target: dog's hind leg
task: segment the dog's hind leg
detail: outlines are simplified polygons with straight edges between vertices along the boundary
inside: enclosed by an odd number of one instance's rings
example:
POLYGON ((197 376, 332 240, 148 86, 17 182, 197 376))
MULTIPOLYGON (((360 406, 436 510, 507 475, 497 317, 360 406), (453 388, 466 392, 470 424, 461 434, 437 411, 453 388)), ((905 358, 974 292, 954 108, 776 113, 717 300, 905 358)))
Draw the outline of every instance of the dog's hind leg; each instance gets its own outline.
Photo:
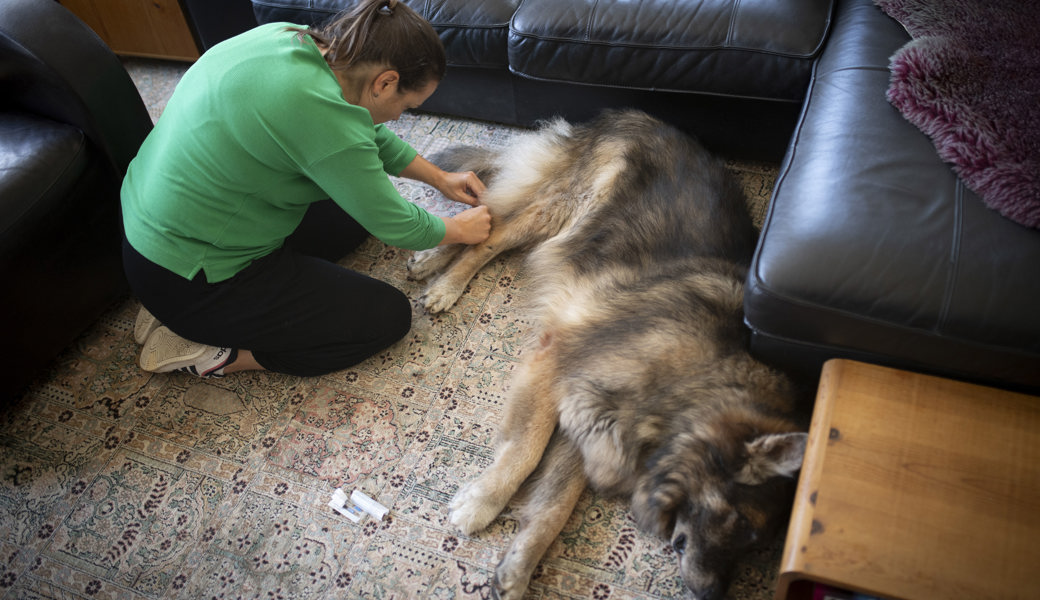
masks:
POLYGON ((449 507, 451 522, 467 535, 484 528, 500 513, 522 484, 537 466, 556 426, 558 415, 558 389, 555 383, 557 378, 550 342, 546 341, 530 360, 522 364, 511 382, 506 411, 499 430, 494 462, 476 479, 463 486, 455 495, 449 507))
POLYGON ((536 473, 532 476, 520 513, 520 529, 496 569, 494 584, 500 600, 518 600, 524 595, 534 570, 544 554, 564 527, 587 484, 583 469, 582 455, 576 446, 558 429, 552 437, 536 473))

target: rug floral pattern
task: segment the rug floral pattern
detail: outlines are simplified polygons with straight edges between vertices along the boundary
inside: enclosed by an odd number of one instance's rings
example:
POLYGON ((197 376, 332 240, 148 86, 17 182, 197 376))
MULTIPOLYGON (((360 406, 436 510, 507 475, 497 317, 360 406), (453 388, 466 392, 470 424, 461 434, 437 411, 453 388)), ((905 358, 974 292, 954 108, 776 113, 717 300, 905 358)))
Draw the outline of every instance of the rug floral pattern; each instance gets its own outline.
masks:
MULTIPOLYGON (((446 520, 446 504, 456 489, 491 462, 492 442, 510 373, 522 357, 529 324, 524 315, 525 279, 521 256, 508 254, 481 270, 455 309, 433 317, 414 304, 413 327, 406 339, 354 368, 315 379, 247 372, 211 381, 180 374, 149 374, 137 369, 132 329, 138 305, 132 297, 116 306, 67 350, 19 403, 3 408, 0 419, 0 599, 175 599, 490 598, 493 568, 519 524, 506 514, 476 536, 461 536, 446 520), (368 517, 356 525, 326 506, 336 487, 362 490, 391 509, 383 522, 368 517)), ((528 598, 678 598, 683 590, 667 543, 637 531, 623 503, 586 493, 562 534, 538 568, 528 598)), ((408 114, 392 126, 426 155, 455 142, 498 148, 517 131, 496 125, 408 114)), ((405 280, 404 263, 410 253, 371 240, 342 264, 397 285, 415 299, 422 284, 405 280)), ((779 557, 779 543, 745 561, 729 597, 744 599, 770 598, 779 557)), ((776 172, 772 166, 732 165, 744 182, 759 220, 776 172)), ((424 186, 400 180, 401 194, 434 211, 446 215, 458 209, 424 186)))

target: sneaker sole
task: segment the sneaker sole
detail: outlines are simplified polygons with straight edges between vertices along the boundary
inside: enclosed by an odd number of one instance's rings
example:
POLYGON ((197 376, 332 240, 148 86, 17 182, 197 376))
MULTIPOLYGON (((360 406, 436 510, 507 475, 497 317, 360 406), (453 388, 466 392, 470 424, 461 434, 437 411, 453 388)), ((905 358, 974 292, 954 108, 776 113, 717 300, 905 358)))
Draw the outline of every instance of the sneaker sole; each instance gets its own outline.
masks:
POLYGON ((154 331, 145 342, 140 359, 140 367, 146 371, 153 372, 168 372, 191 365, 208 350, 212 347, 186 340, 165 327, 161 326, 154 331))
POLYGON ((138 345, 143 345, 154 331, 158 329, 161 325, 158 319, 146 309, 142 307, 139 311, 135 321, 134 333, 135 341, 138 345))

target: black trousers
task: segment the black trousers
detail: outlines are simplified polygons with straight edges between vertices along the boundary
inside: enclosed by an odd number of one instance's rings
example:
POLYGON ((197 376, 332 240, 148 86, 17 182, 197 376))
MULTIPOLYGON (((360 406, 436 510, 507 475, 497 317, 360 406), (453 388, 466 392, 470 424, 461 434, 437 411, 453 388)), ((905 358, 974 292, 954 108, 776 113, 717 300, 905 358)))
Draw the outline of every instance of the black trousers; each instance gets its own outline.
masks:
POLYGON ((267 370, 301 376, 315 376, 347 368, 382 350, 403 337, 411 327, 411 305, 407 297, 395 287, 338 265, 334 263, 356 248, 370 235, 332 201, 325 201, 312 205, 302 223, 282 248, 258 260, 228 280, 210 285, 202 272, 189 281, 146 259, 124 239, 123 249, 124 267, 133 293, 158 320, 183 338, 204 344, 252 351, 257 362, 267 370))

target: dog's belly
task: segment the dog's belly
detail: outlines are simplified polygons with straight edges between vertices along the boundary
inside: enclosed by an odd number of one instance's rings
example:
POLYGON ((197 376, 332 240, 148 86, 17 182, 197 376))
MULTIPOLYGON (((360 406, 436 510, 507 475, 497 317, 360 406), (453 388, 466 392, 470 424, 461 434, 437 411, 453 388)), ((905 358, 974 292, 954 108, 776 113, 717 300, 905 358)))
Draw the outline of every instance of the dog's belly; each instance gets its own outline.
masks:
POLYGON ((659 327, 661 322, 625 323, 620 332, 614 330, 621 321, 630 320, 644 301, 638 296, 647 290, 641 283, 647 275, 626 265, 580 274, 560 259, 555 247, 541 248, 538 257, 543 268, 536 294, 541 345, 539 351, 556 364, 560 379, 556 381, 558 424, 561 430, 582 454, 584 471, 592 489, 612 495, 627 495, 634 484, 634 472, 639 468, 640 448, 657 436, 662 426, 660 417, 653 412, 645 410, 652 381, 690 360, 696 354, 695 345, 677 336, 678 328, 659 327), (684 359, 677 364, 676 357, 683 353, 684 359))
POLYGON ((616 495, 627 495, 631 492, 634 481, 633 473, 631 468, 623 469, 622 466, 627 464, 626 457, 622 451, 605 436, 599 436, 596 440, 582 448, 585 473, 591 487, 600 492, 616 495))
POLYGON ((583 457, 584 471, 591 487, 598 490, 622 493, 626 479, 625 454, 617 438, 610 429, 591 432, 583 421, 580 427, 575 427, 575 421, 585 418, 561 412, 559 425, 566 436, 578 445, 583 457))
POLYGON ((645 433, 654 438, 657 428, 649 421, 642 424, 620 415, 631 411, 609 407, 610 400, 605 399, 600 384, 609 386, 612 382, 602 380, 597 382, 586 382, 575 386, 565 394, 559 407, 558 422, 561 432, 581 451, 584 471, 590 486, 600 492, 612 495, 626 495, 631 493, 639 460, 638 443, 632 445, 631 441, 645 433))

